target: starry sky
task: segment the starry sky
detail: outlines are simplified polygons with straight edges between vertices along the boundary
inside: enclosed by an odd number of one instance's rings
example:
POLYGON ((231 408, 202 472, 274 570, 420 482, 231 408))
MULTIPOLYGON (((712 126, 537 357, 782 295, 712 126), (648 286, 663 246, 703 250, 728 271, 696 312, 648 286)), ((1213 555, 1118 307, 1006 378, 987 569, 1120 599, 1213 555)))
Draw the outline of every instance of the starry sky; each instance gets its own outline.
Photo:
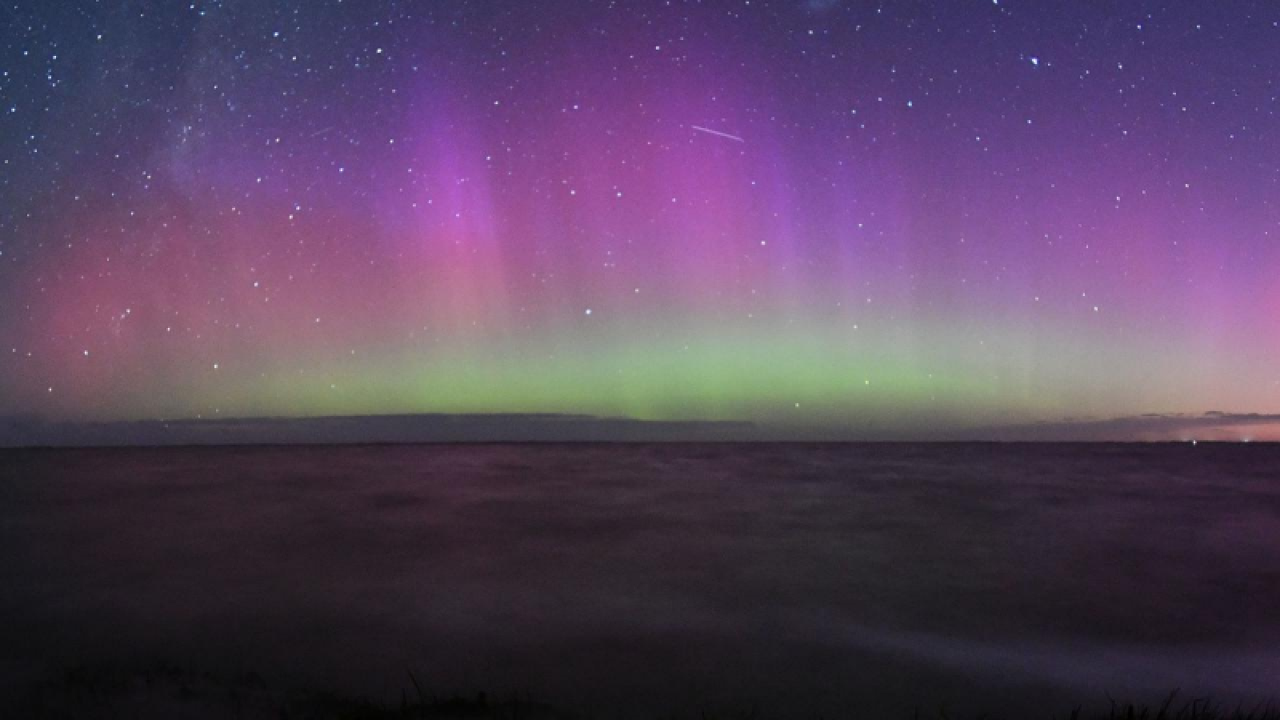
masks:
POLYGON ((0 416, 76 421, 413 413, 581 413, 655 420, 746 420, 774 427, 934 434, 980 426, 1161 413, 1275 413, 1280 394, 1280 4, 1261 2, 1042 2, 1038 0, 402 1, 382 0, 8 1, 0 18, 0 416))

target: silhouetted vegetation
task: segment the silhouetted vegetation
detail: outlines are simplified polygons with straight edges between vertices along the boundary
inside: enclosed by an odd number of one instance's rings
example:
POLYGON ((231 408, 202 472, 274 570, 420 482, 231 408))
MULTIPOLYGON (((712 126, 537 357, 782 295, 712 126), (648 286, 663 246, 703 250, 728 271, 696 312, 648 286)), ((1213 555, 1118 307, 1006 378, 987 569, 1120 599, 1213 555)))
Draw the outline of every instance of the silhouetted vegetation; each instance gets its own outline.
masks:
MULTIPOLYGON (((67 720, 82 718, 217 718, 291 720, 588 720, 618 716, 636 717, 636 712, 619 708, 592 713, 571 712, 528 697, 491 698, 487 693, 438 695, 427 692, 411 671, 398 702, 387 703, 330 692, 273 690, 258 673, 221 674, 188 670, 172 664, 157 664, 137 670, 106 666, 76 666, 38 684, 13 707, 6 709, 2 716, 67 720)), ((1207 698, 1182 698, 1176 691, 1158 706, 1108 701, 1101 710, 1085 710, 1081 707, 1065 712, 1049 708, 1042 714, 998 713, 959 716, 942 709, 903 714, 913 720, 1126 720, 1280 720, 1280 710, 1269 702, 1250 706, 1225 706, 1207 698)), ((719 714, 696 709, 659 717, 654 720, 766 720, 799 716, 808 720, 860 720, 879 717, 857 711, 827 715, 764 713, 755 710, 719 714)))

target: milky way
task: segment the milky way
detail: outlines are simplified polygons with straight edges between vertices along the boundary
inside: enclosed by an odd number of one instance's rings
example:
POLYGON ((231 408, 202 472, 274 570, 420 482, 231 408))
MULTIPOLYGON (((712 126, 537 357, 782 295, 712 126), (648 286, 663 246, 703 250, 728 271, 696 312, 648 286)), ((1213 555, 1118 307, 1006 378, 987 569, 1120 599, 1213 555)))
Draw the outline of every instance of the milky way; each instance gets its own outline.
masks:
POLYGON ((223 2, 9 2, 0 11, 0 415, 98 420, 428 412, 573 412, 655 419, 741 419, 792 427, 899 429, 905 433, 999 423, 1166 412, 1274 412, 1280 401, 1280 6, 1258 2, 1055 3, 1024 0, 909 2, 449 2, 228 0, 223 2))

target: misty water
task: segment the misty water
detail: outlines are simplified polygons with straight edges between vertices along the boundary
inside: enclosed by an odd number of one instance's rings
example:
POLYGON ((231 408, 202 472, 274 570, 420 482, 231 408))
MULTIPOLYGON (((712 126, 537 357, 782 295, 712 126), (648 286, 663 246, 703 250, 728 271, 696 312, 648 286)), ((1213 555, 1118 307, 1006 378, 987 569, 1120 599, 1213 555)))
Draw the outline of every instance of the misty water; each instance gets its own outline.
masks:
POLYGON ((0 452, 0 660, 10 695, 52 669, 78 663, 174 662, 195 667, 254 671, 279 684, 397 700, 412 671, 430 693, 516 692, 601 716, 714 708, 910 717, 913 709, 1064 711, 1114 698, 1154 699, 1174 689, 1232 700, 1275 696, 1280 685, 1280 446, 1202 445, 475 445, 8 451, 0 452))

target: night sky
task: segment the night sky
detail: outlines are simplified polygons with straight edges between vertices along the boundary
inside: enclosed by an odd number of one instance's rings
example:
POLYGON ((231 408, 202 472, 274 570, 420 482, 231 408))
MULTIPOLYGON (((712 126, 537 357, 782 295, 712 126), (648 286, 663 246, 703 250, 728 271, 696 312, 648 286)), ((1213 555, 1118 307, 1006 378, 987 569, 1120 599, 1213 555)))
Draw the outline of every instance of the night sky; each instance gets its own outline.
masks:
POLYGON ((1272 413, 1280 402, 1280 4, 1261 2, 1053 2, 1013 0, 715 2, 272 0, 176 2, 47 0, 0 5, 0 417, 95 420, 414 413, 579 413, 661 420, 746 420, 781 427, 929 430, 1153 413, 1272 413))

